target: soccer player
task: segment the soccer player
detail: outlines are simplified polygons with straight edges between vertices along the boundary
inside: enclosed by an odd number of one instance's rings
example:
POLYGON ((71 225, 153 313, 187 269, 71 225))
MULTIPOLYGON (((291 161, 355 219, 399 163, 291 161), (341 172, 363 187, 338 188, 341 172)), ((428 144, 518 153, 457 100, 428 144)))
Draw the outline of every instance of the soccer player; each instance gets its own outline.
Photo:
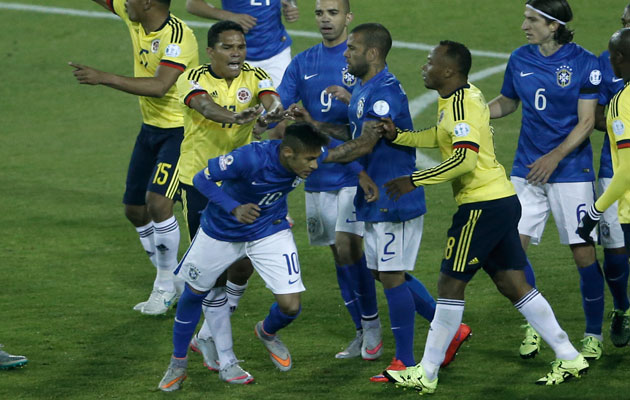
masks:
POLYGON ((103 85, 138 96, 143 119, 143 123, 131 157, 123 200, 126 216, 136 228, 143 247, 157 270, 152 292, 148 300, 137 307, 143 314, 156 315, 165 313, 178 295, 173 272, 176 266, 180 232, 177 221, 173 214, 173 199, 177 193, 179 168, 178 164, 179 152, 184 130, 182 110, 178 103, 175 82, 184 69, 198 65, 198 49, 194 34, 182 21, 169 12, 170 0, 156 0, 147 3, 139 0, 93 0, 117 15, 127 24, 132 39, 134 63, 134 77, 121 76, 71 62, 74 75, 81 84, 103 85))
MULTIPOLYGON (((614 33, 609 42, 610 61, 615 76, 622 79, 625 84, 622 90, 616 94, 609 103, 606 121, 608 135, 611 146, 612 163, 614 172, 609 185, 596 202, 589 207, 587 213, 583 216, 577 232, 583 239, 588 240, 590 233, 601 218, 604 211, 608 209, 618 200, 618 215, 624 235, 625 249, 630 251, 630 176, 628 172, 630 166, 630 132, 627 127, 630 126, 630 93, 627 88, 627 83, 630 79, 630 28, 624 28, 614 33)), ((611 328, 611 339, 616 346, 625 346, 630 340, 630 322, 627 316, 627 311, 619 316, 616 309, 611 328)))
MULTIPOLYGON (((209 28, 207 52, 211 62, 188 70, 178 78, 177 84, 180 101, 186 106, 184 112, 184 139, 181 146, 180 165, 180 183, 184 207, 190 238, 194 238, 199 226, 201 214, 209 200, 193 186, 193 177, 199 170, 203 169, 208 159, 218 157, 252 141, 252 132, 259 105, 263 105, 268 112, 264 119, 268 120, 276 116, 281 118, 282 106, 269 77, 263 69, 251 67, 244 61, 247 49, 243 28, 237 23, 230 21, 221 21, 209 28)), ((234 264, 229 270, 227 284, 223 276, 204 302, 203 312, 206 318, 202 328, 191 344, 192 349, 203 354, 205 365, 212 370, 219 370, 221 365, 229 365, 229 361, 235 358, 233 354, 229 320, 247 286, 247 281, 253 271, 251 263, 246 256, 234 264)), ((222 374, 225 379, 231 379, 230 375, 222 374)))
MULTIPOLYGON (((23 366, 28 363, 28 359, 24 356, 12 355, 6 352, 7 351, 0 350, 0 370, 6 369, 10 369, 19 367, 23 366)), ((4 346, 0 344, 0 348, 4 346)))
MULTIPOLYGON (((357 173, 363 169, 357 161, 350 164, 325 163, 312 173, 305 182, 306 214, 309 241, 311 245, 330 246, 335 263, 337 279, 343 300, 355 326, 356 335, 346 348, 336 354, 335 358, 349 358, 361 356, 369 361, 381 356, 381 326, 378 312, 374 279, 366 264, 363 252, 362 239, 364 228, 363 222, 357 220, 353 200, 356 193, 357 173), (364 342, 364 333, 375 337, 364 342), (368 342, 376 343, 377 349, 367 347, 368 342)), ((317 125, 327 132, 334 131, 337 137, 345 140, 349 139, 348 124, 348 105, 334 98, 325 90, 331 85, 340 85, 349 90, 355 83, 357 79, 347 71, 348 67, 343 53, 346 49, 347 27, 353 18, 348 0, 317 0, 315 7, 315 17, 322 35, 322 42, 295 56, 286 71, 278 91, 285 108, 301 100, 304 107, 317 125)), ((328 147, 336 147, 342 141, 332 138, 328 147)))
POLYGON ((246 60, 251 66, 262 68, 271 76, 275 87, 280 85, 284 72, 291 60, 291 53, 290 48, 292 41, 282 22, 282 14, 287 22, 294 22, 298 20, 300 14, 295 1, 283 0, 222 0, 222 9, 215 8, 205 0, 186 0, 186 7, 187 11, 200 17, 218 20, 230 20, 241 25, 245 29, 248 52, 246 60))
MULTIPOLYGON (((611 320, 610 334, 611 342, 618 347, 624 347, 630 339, 630 332, 624 333, 630 326, 630 304, 627 293, 629 269, 628 264, 628 254, 625 249, 623 231, 619 222, 618 213, 618 205, 615 201, 601 216, 599 223, 599 236, 600 242, 604 248, 604 263, 603 267, 605 278, 613 298, 614 308, 610 314, 611 320)), ((616 77, 611 67, 609 50, 605 50, 599 57, 602 80, 600 87, 598 103, 596 110, 596 116, 595 128, 606 133, 606 120, 605 109, 614 95, 622 89, 624 85, 623 79, 616 77)), ((597 186, 598 194, 602 194, 610 184, 613 174, 609 136, 605 134, 601 152, 597 186)), ((630 6, 625 6, 621 19, 622 27, 630 27, 630 6)))
MULTIPOLYGON (((219 276, 235 261, 247 256, 276 298, 266 318, 255 325, 255 333, 270 353, 271 361, 283 372, 292 368, 291 354, 276 333, 297 318, 301 310, 300 293, 304 291, 297 251, 289 225, 285 218, 287 207, 287 195, 315 170, 326 154, 322 152, 329 139, 311 125, 301 123, 288 126, 283 140, 255 142, 208 161, 208 166, 194 177, 194 185, 210 200, 201 218, 201 227, 177 269, 177 274, 187 281, 185 289, 178 303, 173 332, 174 352, 169 366, 158 388, 164 391, 178 390, 186 377, 187 348, 200 316, 202 301, 219 276), (221 188, 217 183, 222 180, 221 188)), ((252 376, 243 371, 242 380, 253 381, 252 376)), ((373 183, 364 189, 370 192, 376 189, 373 183)), ((238 368, 238 361, 234 360, 232 364, 238 368)))
POLYGON ((500 292, 511 301, 556 353, 557 360, 552 363, 552 371, 535 383, 543 385, 560 384, 570 377, 578 377, 587 371, 588 362, 571 344, 567 335, 558 324, 550 306, 541 294, 527 283, 523 270, 527 260, 519 239, 517 227, 521 208, 513 186, 507 178, 503 166, 495 159, 493 133, 489 123, 489 109, 481 92, 467 81, 471 65, 470 51, 463 44, 444 40, 430 52, 422 71, 425 86, 439 93, 436 126, 422 131, 410 131, 396 127, 390 119, 384 124, 387 138, 393 140, 393 145, 421 147, 439 147, 443 161, 439 165, 391 180, 385 184, 388 195, 395 200, 400 201, 424 186, 450 181, 458 208, 449 231, 439 277, 437 309, 428 334, 422 359, 418 365, 401 371, 385 371, 400 385, 417 389, 421 394, 434 393, 437 388, 439 368, 450 340, 457 331, 463 315, 465 288, 476 272, 483 268, 489 275, 500 292))
MULTIPOLYGON (((348 66, 348 72, 359 79, 354 86, 351 98, 346 90, 339 86, 328 88, 334 97, 349 101, 348 116, 353 140, 330 150, 325 162, 349 162, 358 158, 366 172, 380 188, 389 180, 401 174, 412 173, 415 163, 415 149, 393 146, 385 140, 375 140, 370 126, 379 118, 387 116, 408 129, 412 127, 407 98, 400 83, 386 66, 386 58, 392 43, 390 32, 380 24, 360 24, 352 30, 347 41, 347 49, 344 53, 348 66)), ((415 315, 416 311, 430 321, 433 317, 435 304, 433 298, 419 281, 406 272, 414 269, 416 259, 422 234, 423 216, 426 210, 423 191, 419 190, 397 203, 382 196, 375 202, 366 202, 364 191, 358 188, 355 200, 357 219, 365 222, 365 252, 367 265, 383 285, 388 304, 391 327, 396 343, 396 355, 387 369, 403 369, 407 366, 415 365, 413 346, 415 315)), ((453 357, 460 344, 470 333, 470 329, 462 324, 462 332, 449 350, 453 357)), ((380 342, 373 341, 375 337, 364 334, 364 346, 374 352, 382 347, 380 342)), ((372 381, 388 381, 387 376, 377 375, 372 377, 372 381)), ((301 112, 292 107, 297 115, 301 112)))
MULTIPOLYGON (((599 84, 602 78, 597 57, 571 41, 574 33, 565 26, 572 18, 572 11, 566 0, 529 0, 526 5, 522 27, 529 44, 516 49, 511 55, 506 70, 501 94, 489 102, 490 118, 499 118, 514 112, 522 101, 522 124, 511 177, 523 209, 519 227, 522 246, 526 251, 530 243, 536 244, 540 242, 549 213, 553 213, 562 244, 569 245, 580 276, 580 285, 586 322, 582 353, 587 359, 599 359, 602 354, 602 327, 604 308, 604 278, 592 243, 586 242, 575 233, 580 217, 594 198, 594 177, 591 144, 588 138, 594 126, 599 84)), ((527 324, 526 335, 518 351, 523 358, 535 357, 540 348, 540 335, 527 324)), ((530 285, 536 287, 532 268, 529 264, 525 270, 530 285)))

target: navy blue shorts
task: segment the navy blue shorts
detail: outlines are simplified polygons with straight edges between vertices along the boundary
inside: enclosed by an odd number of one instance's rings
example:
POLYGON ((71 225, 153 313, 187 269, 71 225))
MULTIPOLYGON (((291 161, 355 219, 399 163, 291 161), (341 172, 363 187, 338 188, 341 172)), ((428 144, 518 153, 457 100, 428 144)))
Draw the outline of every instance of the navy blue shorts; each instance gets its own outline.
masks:
POLYGON ((179 181, 179 174, 178 163, 181 143, 183 139, 184 128, 160 128, 145 124, 143 124, 137 138, 129 165, 126 183, 126 189, 123 199, 123 203, 129 205, 146 205, 146 192, 153 192, 171 199, 176 199, 179 181))
POLYGON ((453 218, 452 224, 448 231, 448 237, 441 268, 441 272, 457 279, 468 282, 481 267, 492 277, 498 270, 523 269, 527 263, 526 256, 521 244, 517 227, 521 214, 521 206, 516 195, 510 197, 489 201, 472 203, 461 205, 453 218))
POLYGON ((193 186, 180 182, 181 199, 183 206, 183 212, 186 219, 190 241, 194 237, 199 227, 201 215, 203 211, 208 203, 208 199, 193 186))

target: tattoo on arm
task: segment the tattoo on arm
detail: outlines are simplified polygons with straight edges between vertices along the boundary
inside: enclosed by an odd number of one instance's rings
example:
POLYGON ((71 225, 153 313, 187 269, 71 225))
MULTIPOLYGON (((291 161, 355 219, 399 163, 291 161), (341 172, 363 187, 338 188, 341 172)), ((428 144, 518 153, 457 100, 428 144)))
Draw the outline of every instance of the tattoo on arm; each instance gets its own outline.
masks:
POLYGON ((370 131, 363 133, 359 138, 348 141, 339 146, 329 150, 329 154, 325 161, 326 162, 334 162, 345 163, 350 162, 366 154, 370 153, 375 144, 377 143, 380 138, 380 134, 370 131))

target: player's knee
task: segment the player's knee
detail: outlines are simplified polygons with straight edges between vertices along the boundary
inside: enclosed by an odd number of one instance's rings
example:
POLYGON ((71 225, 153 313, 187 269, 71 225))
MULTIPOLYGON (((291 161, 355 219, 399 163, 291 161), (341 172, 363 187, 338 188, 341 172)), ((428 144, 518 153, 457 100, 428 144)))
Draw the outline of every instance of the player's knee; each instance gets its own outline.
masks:
POLYGON ((126 217, 134 226, 139 227, 148 224, 151 220, 146 209, 144 205, 140 206, 134 205, 125 205, 124 211, 126 217))
POLYGON ((574 244, 570 246, 572 251, 574 260, 576 264, 580 267, 586 267, 592 265, 596 260, 595 247, 587 243, 582 244, 574 244))
POLYGON ((295 293, 297 294, 293 294, 276 296, 277 303, 280 311, 284 314, 291 317, 297 317, 301 310, 301 305, 299 293, 295 293))
POLYGON ((336 236, 335 246, 336 248, 338 263, 342 265, 349 265, 354 264, 360 260, 363 255, 362 238, 356 235, 338 232, 336 236))
POLYGON ((157 222, 161 222, 166 220, 173 216, 173 201, 163 196, 151 196, 147 195, 147 209, 150 217, 153 221, 157 222))

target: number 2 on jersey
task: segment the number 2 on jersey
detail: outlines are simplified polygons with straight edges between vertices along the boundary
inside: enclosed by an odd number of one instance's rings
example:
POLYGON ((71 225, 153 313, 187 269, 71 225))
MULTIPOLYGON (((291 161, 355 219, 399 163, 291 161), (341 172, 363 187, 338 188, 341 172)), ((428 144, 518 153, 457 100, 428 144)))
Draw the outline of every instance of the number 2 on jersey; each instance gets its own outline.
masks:
MULTIPOLYGON (((263 4, 262 0, 250 0, 250 5, 255 6, 262 6, 263 4)), ((263 5, 269 6, 270 4, 270 0, 264 0, 265 4, 263 5)))

